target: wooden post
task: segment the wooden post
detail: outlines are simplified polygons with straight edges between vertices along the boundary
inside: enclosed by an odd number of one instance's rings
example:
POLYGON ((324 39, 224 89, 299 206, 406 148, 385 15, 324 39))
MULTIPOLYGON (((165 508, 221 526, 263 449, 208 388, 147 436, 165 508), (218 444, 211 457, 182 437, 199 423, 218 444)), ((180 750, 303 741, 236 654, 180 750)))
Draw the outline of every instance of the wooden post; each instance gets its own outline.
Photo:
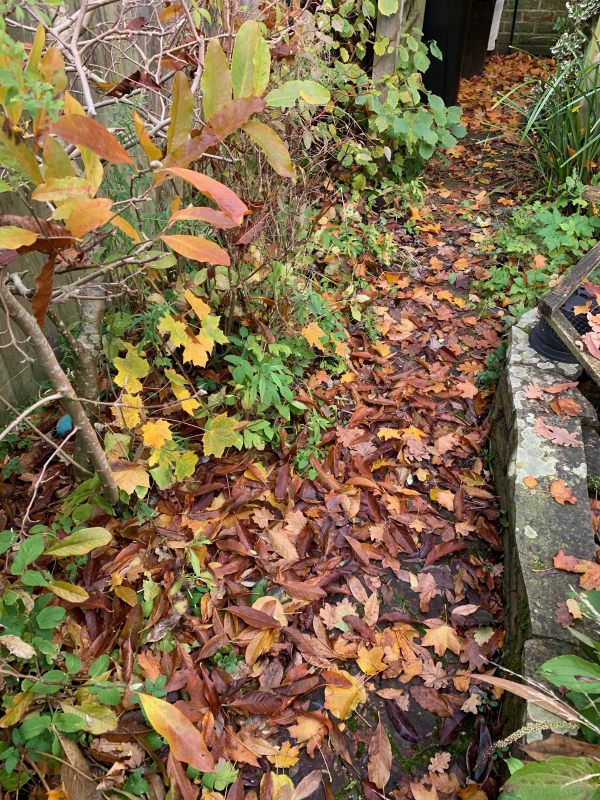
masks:
POLYGON ((397 10, 390 15, 387 16, 378 11, 376 30, 376 39, 383 38, 389 39, 390 44, 387 51, 380 59, 375 61, 372 74, 374 81, 378 82, 394 74, 396 69, 398 49, 402 27, 404 12, 405 0, 398 0, 397 10))

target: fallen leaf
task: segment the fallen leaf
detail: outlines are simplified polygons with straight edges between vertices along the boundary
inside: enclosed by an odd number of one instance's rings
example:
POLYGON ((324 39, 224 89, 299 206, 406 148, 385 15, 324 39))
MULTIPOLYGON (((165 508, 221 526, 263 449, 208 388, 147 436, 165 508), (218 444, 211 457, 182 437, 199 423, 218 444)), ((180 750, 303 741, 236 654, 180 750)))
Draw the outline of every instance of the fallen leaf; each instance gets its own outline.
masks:
POLYGON ((560 505, 571 504, 576 504, 577 500, 573 492, 573 490, 566 485, 564 480, 554 480, 550 487, 550 493, 554 500, 556 500, 560 505))

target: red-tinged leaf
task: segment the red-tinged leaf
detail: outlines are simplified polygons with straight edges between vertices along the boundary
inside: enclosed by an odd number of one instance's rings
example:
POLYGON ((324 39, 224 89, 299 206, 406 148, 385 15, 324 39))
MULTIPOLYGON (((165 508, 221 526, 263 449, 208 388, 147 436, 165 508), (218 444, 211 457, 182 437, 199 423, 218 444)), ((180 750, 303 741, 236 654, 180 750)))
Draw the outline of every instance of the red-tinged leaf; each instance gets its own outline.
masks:
POLYGON ((269 692, 259 691, 250 691, 229 703, 228 706, 247 714, 257 714, 270 715, 280 710, 286 701, 279 697, 269 692))
POLYGON ((594 562, 566 555, 561 549, 554 558, 554 566, 558 569, 581 574, 580 583, 581 587, 588 590, 600 590, 600 565, 594 562))
POLYGON ((220 182, 206 175, 192 170, 176 167, 168 167, 157 174, 164 173, 174 177, 178 177, 191 185, 218 205, 221 211, 229 215, 238 226, 243 220, 245 215, 249 213, 249 209, 232 190, 220 182))
POLYGON ((322 667, 326 667, 331 665, 331 659, 336 659, 337 655, 331 648, 319 641, 316 637, 312 637, 289 626, 283 630, 284 637, 292 642, 309 663, 322 667))
POLYGON ((457 696, 441 692, 433 688, 425 686, 413 686, 410 691, 413 698, 421 707, 430 712, 444 718, 453 716, 456 711, 463 705, 463 699, 457 696))
POLYGON ((579 447, 580 443, 575 434, 562 427, 552 425, 548 425, 542 418, 537 418, 534 427, 534 432, 541 437, 550 441, 555 444, 564 446, 579 447))
POLYGON ((233 100, 216 111, 202 131, 200 135, 190 139, 167 156, 164 161, 165 166, 180 166, 185 167, 198 159, 206 150, 222 141, 232 133, 240 129, 243 124, 254 114, 264 110, 265 102, 262 98, 254 97, 248 97, 233 100))
POLYGON ((167 775, 174 781, 181 796, 182 800, 197 800, 199 794, 199 790, 190 780, 187 776, 185 771, 180 761, 172 756, 171 751, 167 758, 167 775))
POLYGON ((287 580, 275 580, 291 597, 304 600, 311 602, 315 601, 327 596, 327 592, 318 586, 306 582, 287 580))
POLYGON ((254 608, 242 606, 228 606, 224 610, 241 619, 250 626, 259 629, 281 628, 281 623, 269 614, 254 608))
POLYGON ((39 275, 36 280, 36 284, 35 293, 32 299, 32 311, 40 327, 43 327, 45 319, 46 312, 50 302, 53 285, 53 280, 55 265, 55 261, 51 258, 42 268, 39 275))
POLYGON ((245 232, 236 239, 235 244, 240 246, 249 245, 258 237, 265 225, 268 215, 265 214, 255 223, 245 230, 245 232))
POLYGON ((191 220, 205 222, 217 228, 225 230, 238 227, 238 224, 229 215, 210 207, 198 207, 190 206, 184 209, 181 209, 173 213, 169 220, 169 225, 181 220, 191 220))
POLYGON ((576 504, 577 499, 571 488, 567 486, 564 480, 554 480, 550 486, 550 493, 554 500, 562 505, 569 504, 576 504))
POLYGON ((368 752, 369 761, 368 764, 368 774, 370 781, 383 791, 390 779, 392 759, 392 751, 388 736, 380 718, 378 725, 371 739, 368 752))
POLYGON ((425 562, 426 565, 430 565, 435 563, 442 558, 454 553, 464 550, 467 546, 465 542, 461 541, 448 541, 433 546, 427 555, 425 562))
POLYGON ((140 692, 138 696, 143 709, 150 723, 156 732, 165 738, 174 757, 203 772, 214 770, 214 761, 199 730, 189 721, 177 707, 161 699, 140 692))
POLYGON ((216 244, 200 236, 184 235, 164 235, 160 237, 163 242, 176 252, 186 258, 208 264, 230 266, 230 258, 227 252, 222 248, 216 244))
POLYGON ((579 384, 576 382, 571 381, 552 385, 551 386, 543 387, 544 392, 552 394, 559 394, 569 389, 578 388, 579 384))
POLYGON ((113 164, 133 164, 133 161, 127 152, 112 133, 94 119, 78 114, 70 114, 60 117, 50 125, 50 133, 57 135, 71 144, 87 148, 100 157, 113 164))

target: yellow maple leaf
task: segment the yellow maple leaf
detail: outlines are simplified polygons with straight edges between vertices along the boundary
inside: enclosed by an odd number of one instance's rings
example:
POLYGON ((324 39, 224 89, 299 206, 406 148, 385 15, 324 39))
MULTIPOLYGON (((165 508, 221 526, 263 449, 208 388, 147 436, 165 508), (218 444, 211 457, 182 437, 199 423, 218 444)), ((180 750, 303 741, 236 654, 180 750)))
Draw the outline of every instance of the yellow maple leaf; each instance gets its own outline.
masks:
POLYGON ((317 323, 313 321, 307 326, 302 329, 302 334, 308 343, 318 349, 324 352, 325 348, 321 340, 327 337, 327 335, 317 323))
POLYGON ((285 741, 277 754, 267 756, 267 760, 276 767, 282 769, 287 769, 297 765, 299 758, 299 747, 292 745, 289 741, 285 741))
POLYGON ((195 366, 204 367, 207 363, 209 354, 211 353, 214 346, 214 340, 207 335, 205 331, 201 330, 198 334, 188 334, 183 353, 183 358, 184 362, 191 361, 195 366))
POLYGON ((329 711, 340 720, 345 720, 358 706, 366 701, 367 697, 366 691, 362 683, 356 678, 348 672, 344 670, 329 670, 328 674, 336 679, 336 684, 330 684, 325 687, 324 693, 325 697, 324 704, 329 711), (341 685, 336 685, 338 680, 341 685))
POLYGON ((118 356, 112 361, 117 370, 114 380, 116 385, 122 388, 126 388, 129 394, 136 394, 141 391, 142 385, 139 379, 147 376, 149 371, 149 365, 146 359, 138 355, 134 349, 130 349, 124 358, 118 356))
POLYGON ((370 676, 375 675, 386 670, 388 665, 383 662, 384 650, 382 647, 374 647, 370 650, 363 646, 358 649, 358 654, 357 663, 363 673, 370 676))
POLYGON ((186 289, 184 293, 184 297, 192 308, 199 320, 202 321, 207 317, 211 310, 209 305, 205 303, 202 299, 193 294, 189 289, 186 289))
POLYGON ((181 401, 181 408, 187 413, 193 416, 195 410, 201 406, 200 402, 196 399, 191 397, 191 393, 186 384, 186 379, 174 370, 166 369, 164 372, 165 376, 169 379, 174 396, 181 401))
POLYGON ((169 423, 165 420, 159 419, 159 420, 147 422, 142 427, 142 432, 144 445, 156 449, 160 449, 167 440, 172 440, 172 434, 169 423))
POLYGON ((421 644, 424 646, 432 646, 438 656, 443 656, 449 648, 454 654, 459 654, 461 649, 461 642, 459 637, 455 630, 449 625, 445 624, 438 627, 429 629, 422 639, 421 644))
POLYGON ((158 323, 158 329, 161 333, 169 335, 169 340, 172 345, 176 347, 186 344, 188 337, 186 326, 183 322, 177 320, 170 314, 165 314, 158 323))
POLYGON ((238 422, 235 418, 228 416, 225 412, 211 419, 206 423, 205 432, 202 438, 204 453, 206 456, 213 455, 220 459, 227 447, 236 446, 241 443, 241 436, 236 430, 238 422))
POLYGON ((140 410, 142 407, 142 400, 141 396, 132 394, 125 392, 122 396, 119 404, 111 409, 116 422, 119 427, 129 429, 133 429, 141 424, 141 419, 140 410))
POLYGON ((297 742, 301 742, 312 741, 316 737, 323 734, 326 730, 323 722, 315 718, 301 714, 298 716, 296 724, 288 727, 289 732, 297 742))
POLYGON ((129 495, 133 493, 137 487, 149 488, 150 484, 150 478, 149 474, 143 466, 137 463, 130 463, 121 461, 112 465, 112 469, 114 480, 117 486, 129 495))

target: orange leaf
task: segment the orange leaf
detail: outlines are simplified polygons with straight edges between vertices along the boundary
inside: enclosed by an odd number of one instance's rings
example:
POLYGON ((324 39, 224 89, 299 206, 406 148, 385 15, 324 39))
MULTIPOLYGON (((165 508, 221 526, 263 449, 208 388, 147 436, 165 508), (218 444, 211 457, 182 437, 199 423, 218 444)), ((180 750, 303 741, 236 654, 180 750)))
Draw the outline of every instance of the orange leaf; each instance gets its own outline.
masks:
POLYGON ((241 224, 245 215, 249 213, 249 209, 234 192, 222 183, 202 173, 187 169, 176 167, 171 167, 161 171, 187 182, 218 205, 223 212, 231 217, 236 224, 241 224))
POLYGON ((219 265, 230 266, 230 258, 227 252, 222 248, 216 244, 200 236, 184 235, 165 235, 160 237, 163 242, 176 252, 189 259, 214 265, 219 265))
POLYGON ((214 768, 214 761, 199 730, 191 723, 177 707, 161 699, 146 694, 138 693, 139 700, 148 719, 155 731, 165 738, 175 758, 186 763, 202 772, 211 772, 214 768))
POLYGON ((55 262, 52 257, 42 268, 39 275, 36 280, 36 284, 35 293, 32 299, 32 311, 40 327, 43 327, 47 309, 50 302, 53 285, 53 279, 55 266, 55 262))
POLYGON ((113 134, 95 120, 78 114, 69 114, 58 118, 50 127, 50 133, 57 135, 71 144, 87 148, 100 157, 113 164, 133 164, 132 159, 113 134))
POLYGON ((567 487, 564 480, 555 480, 550 487, 550 494, 559 504, 564 505, 567 503, 571 504, 575 504, 577 500, 571 488, 567 487))
POLYGON ((567 572, 580 573, 582 577, 580 579, 580 586, 585 589, 592 590, 600 590, 600 565, 587 560, 565 555, 564 551, 560 550, 554 558, 554 566, 567 572))
POLYGON ((111 210, 113 203, 110 199, 104 198, 96 198, 94 199, 83 199, 77 202, 76 206, 69 216, 66 225, 67 230, 78 238, 95 229, 107 223, 113 215, 111 210))

